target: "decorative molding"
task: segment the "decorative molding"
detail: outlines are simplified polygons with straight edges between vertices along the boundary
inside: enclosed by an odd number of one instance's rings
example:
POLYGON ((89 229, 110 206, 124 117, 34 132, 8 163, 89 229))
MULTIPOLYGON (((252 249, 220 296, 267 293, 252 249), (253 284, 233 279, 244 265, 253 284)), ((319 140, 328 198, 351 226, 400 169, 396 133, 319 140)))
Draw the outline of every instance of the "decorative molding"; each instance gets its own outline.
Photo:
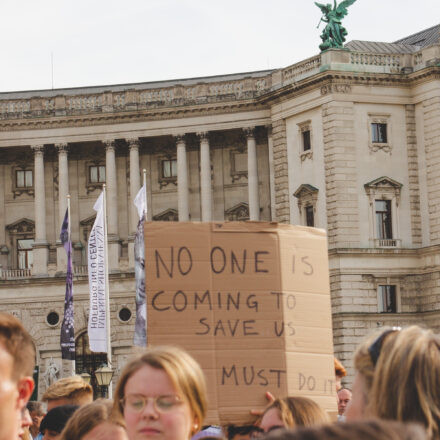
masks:
POLYGON ((153 220, 156 221, 178 221, 178 211, 174 209, 170 208, 158 214, 153 216, 153 220))
POLYGON ((301 184, 298 188, 293 194, 298 200, 297 202, 300 215, 303 216, 302 208, 308 206, 313 206, 315 214, 316 210, 316 206, 318 198, 319 190, 315 187, 309 184, 301 184))
POLYGON ((209 132, 199 132, 198 134, 197 132, 197 137, 198 137, 200 142, 207 141, 209 142, 209 132))
POLYGON ((374 201, 377 196, 382 198, 383 197, 396 198, 396 205, 399 206, 401 193, 402 184, 388 177, 383 176, 365 184, 364 187, 366 192, 369 197, 369 201, 370 205, 373 205, 374 201))
POLYGON ((342 93, 344 94, 351 93, 351 85, 349 84, 329 83, 330 84, 323 85, 320 90, 321 91, 321 95, 326 95, 332 93, 342 93))
POLYGON ((67 154, 69 147, 68 143, 57 143, 59 144, 55 144, 55 148, 56 148, 59 154, 67 153, 65 154, 67 154))
POLYGON ((225 213, 225 219, 229 221, 244 221, 249 220, 250 216, 249 215, 249 207, 248 203, 242 202, 241 202, 226 210, 225 213))
POLYGON ((140 144, 140 139, 138 138, 130 138, 126 140, 126 141, 128 145, 130 150, 135 149, 139 150, 140 144))
POLYGON ((114 140, 103 140, 101 141, 104 146, 106 151, 115 151, 116 149, 116 141, 114 140))
POLYGON ((300 152, 300 156, 301 162, 303 162, 307 159, 313 160, 313 151, 309 150, 301 153, 300 152))
POLYGON ((369 113, 368 125, 369 137, 369 146, 370 154, 375 153, 379 151, 383 151, 383 152, 391 155, 393 147, 390 143, 391 123, 391 114, 385 114, 369 113), (373 142, 372 138, 371 125, 373 124, 385 124, 387 131, 387 142, 383 143, 373 142))
POLYGON ((176 145, 176 146, 183 143, 185 145, 186 145, 185 134, 177 134, 179 135, 175 135, 174 137, 176 145))
POLYGON ((31 145, 31 149, 33 150, 35 156, 43 156, 44 154, 45 146, 40 144, 41 145, 31 145))
POLYGON ((247 127, 242 129, 245 135, 247 140, 251 139, 255 140, 255 137, 256 133, 255 127, 247 127))

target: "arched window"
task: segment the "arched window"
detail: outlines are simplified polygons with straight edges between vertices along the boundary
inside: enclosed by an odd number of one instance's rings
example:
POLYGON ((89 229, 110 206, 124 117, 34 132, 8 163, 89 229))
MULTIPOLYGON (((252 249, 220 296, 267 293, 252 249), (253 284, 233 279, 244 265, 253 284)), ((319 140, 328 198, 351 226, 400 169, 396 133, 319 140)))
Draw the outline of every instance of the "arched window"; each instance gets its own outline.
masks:
POLYGON ((83 332, 76 340, 75 353, 76 357, 75 362, 76 375, 80 375, 85 372, 91 375, 91 379, 90 383, 93 388, 95 399, 99 397, 106 397, 105 391, 98 386, 95 375, 95 371, 100 368, 103 364, 107 364, 107 355, 104 353, 96 353, 91 351, 89 345, 89 341, 87 332, 83 332))

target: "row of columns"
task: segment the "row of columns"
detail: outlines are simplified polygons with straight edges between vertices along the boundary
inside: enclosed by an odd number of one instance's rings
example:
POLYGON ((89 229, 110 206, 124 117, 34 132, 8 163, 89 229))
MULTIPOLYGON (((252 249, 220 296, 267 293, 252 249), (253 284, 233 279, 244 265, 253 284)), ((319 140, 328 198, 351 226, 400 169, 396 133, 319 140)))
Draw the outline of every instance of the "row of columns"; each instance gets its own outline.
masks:
MULTIPOLYGON (((34 275, 47 275, 48 245, 46 231, 46 208, 44 158, 44 145, 32 146, 34 158, 35 222, 34 264, 33 269, 34 275)), ((118 209, 117 198, 117 181, 115 151, 115 141, 103 141, 106 152, 107 223, 108 227, 109 259, 109 270, 117 270, 119 265, 118 209)), ((202 221, 212 221, 212 196, 210 151, 209 136, 207 132, 198 133, 200 141, 200 168, 202 221)), ((185 135, 176 136, 177 160, 178 209, 179 221, 190 221, 189 204, 188 166, 187 161, 185 135)), ((247 140, 248 170, 249 211, 251 220, 259 220, 260 207, 259 200, 257 153, 254 128, 247 128, 244 130, 247 140)), ((129 257, 133 252, 133 239, 137 227, 138 217, 136 209, 133 204, 133 200, 141 186, 139 158, 139 139, 127 139, 129 147, 130 185, 130 220, 129 257)), ((69 188, 68 161, 68 147, 67 143, 55 144, 58 151, 59 179, 59 225, 61 225, 66 211, 69 188)), ((65 271, 66 263, 66 258, 64 250, 58 242, 57 253, 57 266, 59 271, 65 271)), ((134 265, 130 258, 130 266, 134 265)))

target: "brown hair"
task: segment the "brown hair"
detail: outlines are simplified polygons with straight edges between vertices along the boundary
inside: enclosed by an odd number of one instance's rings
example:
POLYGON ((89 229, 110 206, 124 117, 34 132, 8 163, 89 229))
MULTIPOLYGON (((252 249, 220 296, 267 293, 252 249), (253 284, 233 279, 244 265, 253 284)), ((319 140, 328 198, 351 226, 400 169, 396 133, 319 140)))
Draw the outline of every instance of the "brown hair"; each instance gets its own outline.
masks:
POLYGON ((125 425, 122 419, 112 417, 113 402, 109 400, 99 399, 91 403, 83 406, 77 410, 69 420, 61 433, 60 440, 81 440, 81 438, 103 422, 109 422, 122 427, 125 428, 125 425))
POLYGON ((377 417, 394 420, 416 422, 421 424, 427 429, 429 437, 433 439, 440 439, 440 336, 434 334, 431 330, 423 329, 417 326, 412 326, 401 330, 389 333, 384 340, 375 366, 372 361, 369 349, 378 335, 370 338, 360 345, 355 354, 354 363, 356 370, 364 377, 366 385, 367 414, 377 417))
POLYGON ((319 427, 306 428, 291 430, 277 430, 265 437, 265 440, 350 440, 354 439, 361 440, 427 440, 426 432, 419 425, 411 424, 406 424, 393 421, 374 420, 364 421, 340 423, 331 424, 319 427))
POLYGON ((130 377, 141 368, 146 365, 165 371, 178 391, 182 393, 198 423, 199 429, 202 425, 207 411, 206 388, 205 377, 198 363, 185 351, 175 347, 163 346, 150 348, 135 358, 126 365, 120 377, 116 387, 114 401, 114 414, 123 418, 123 407, 121 401, 125 396, 125 386, 130 377))
POLYGON ((13 366, 12 379, 16 381, 26 376, 32 377, 35 364, 35 356, 36 358, 35 348, 31 337, 20 321, 12 315, 6 313, 0 312, 0 344, 4 346, 5 350, 13 357, 13 366))
POLYGON ((281 399, 277 399, 270 404, 264 411, 263 416, 271 409, 275 408, 279 411, 280 417, 286 427, 307 426, 313 426, 329 422, 329 417, 321 407, 317 403, 310 399, 305 397, 288 397, 281 399))
POLYGON ((48 387, 42 398, 43 402, 60 399, 68 399, 70 404, 81 405, 92 402, 93 396, 93 388, 88 384, 79 376, 71 376, 73 377, 64 378, 59 380, 48 387))

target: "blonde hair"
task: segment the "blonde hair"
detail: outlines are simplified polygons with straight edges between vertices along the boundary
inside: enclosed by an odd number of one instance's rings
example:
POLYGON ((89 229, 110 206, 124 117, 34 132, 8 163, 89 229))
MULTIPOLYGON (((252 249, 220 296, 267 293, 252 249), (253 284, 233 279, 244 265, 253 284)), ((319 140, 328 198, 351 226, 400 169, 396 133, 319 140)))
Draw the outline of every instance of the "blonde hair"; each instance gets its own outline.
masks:
POLYGON ((81 440, 82 437, 91 431, 97 426, 105 422, 109 422, 122 427, 125 428, 125 425, 122 419, 113 417, 112 414, 113 402, 109 400, 99 399, 91 403, 83 406, 76 411, 68 421, 62 432, 59 440, 81 440))
POLYGON ((291 428, 301 426, 313 426, 326 423, 330 421, 328 416, 322 408, 314 401, 305 397, 287 397, 282 399, 279 398, 273 401, 264 411, 263 416, 270 410, 274 408, 278 410, 281 419, 286 427, 291 428))
POLYGON ((41 399, 45 402, 60 399, 67 399, 70 404, 82 405, 91 402, 93 398, 93 388, 88 384, 79 376, 72 376, 70 377, 61 379, 49 386, 41 399))
POLYGON ((160 346, 158 347, 148 348, 144 353, 131 360, 125 367, 120 377, 116 387, 114 401, 114 415, 123 418, 123 408, 121 400, 125 397, 125 386, 130 377, 134 374, 141 368, 146 365, 165 371, 178 392, 181 392, 188 403, 192 413, 198 423, 198 428, 195 432, 201 428, 207 411, 206 388, 205 378, 200 366, 186 351, 175 347, 167 346, 160 346))
POLYGON ((368 338, 357 350, 354 359, 355 368, 365 378, 367 404, 366 413, 382 418, 408 422, 416 422, 422 424, 427 430, 430 439, 440 439, 440 336, 427 329, 423 329, 417 326, 412 326, 399 331, 391 332, 384 337, 376 365, 372 361, 369 349, 377 336, 368 338))

